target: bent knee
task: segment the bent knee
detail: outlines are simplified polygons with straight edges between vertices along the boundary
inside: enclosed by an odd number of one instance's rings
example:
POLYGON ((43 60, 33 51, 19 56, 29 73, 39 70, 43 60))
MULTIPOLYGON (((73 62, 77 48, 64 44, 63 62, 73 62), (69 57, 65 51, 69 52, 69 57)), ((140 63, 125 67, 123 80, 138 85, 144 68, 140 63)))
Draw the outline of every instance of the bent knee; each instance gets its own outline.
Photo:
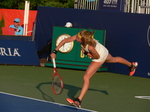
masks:
POLYGON ((89 81, 90 80, 90 76, 86 74, 83 76, 83 80, 85 81, 89 81))

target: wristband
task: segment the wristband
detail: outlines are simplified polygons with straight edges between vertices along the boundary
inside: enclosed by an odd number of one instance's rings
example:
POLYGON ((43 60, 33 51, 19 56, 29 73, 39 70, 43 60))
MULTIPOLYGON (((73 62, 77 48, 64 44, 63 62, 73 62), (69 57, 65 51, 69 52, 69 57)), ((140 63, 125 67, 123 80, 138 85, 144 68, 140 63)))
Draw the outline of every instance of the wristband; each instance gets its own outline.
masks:
POLYGON ((58 51, 54 49, 53 52, 55 54, 57 54, 58 51))

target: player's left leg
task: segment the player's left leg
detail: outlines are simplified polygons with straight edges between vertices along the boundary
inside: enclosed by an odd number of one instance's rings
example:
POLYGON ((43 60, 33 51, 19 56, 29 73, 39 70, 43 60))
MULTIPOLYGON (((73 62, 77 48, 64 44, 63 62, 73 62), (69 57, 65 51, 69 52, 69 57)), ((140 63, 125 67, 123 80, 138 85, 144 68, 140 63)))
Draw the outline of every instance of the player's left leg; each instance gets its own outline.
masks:
POLYGON ((75 98, 73 99, 67 98, 66 100, 72 105, 76 107, 81 108, 81 100, 77 99, 79 98, 75 98))
POLYGON ((78 98, 81 100, 82 100, 89 87, 90 83, 90 79, 96 72, 99 68, 104 62, 105 61, 101 62, 95 62, 93 60, 87 69, 83 77, 84 82, 82 88, 81 92, 78 98))
POLYGON ((83 77, 84 82, 82 88, 81 92, 78 98, 72 99, 67 98, 66 100, 71 104, 77 107, 81 107, 81 102, 89 87, 90 83, 90 79, 96 72, 99 68, 105 61, 101 62, 95 62, 93 60, 87 69, 83 77))

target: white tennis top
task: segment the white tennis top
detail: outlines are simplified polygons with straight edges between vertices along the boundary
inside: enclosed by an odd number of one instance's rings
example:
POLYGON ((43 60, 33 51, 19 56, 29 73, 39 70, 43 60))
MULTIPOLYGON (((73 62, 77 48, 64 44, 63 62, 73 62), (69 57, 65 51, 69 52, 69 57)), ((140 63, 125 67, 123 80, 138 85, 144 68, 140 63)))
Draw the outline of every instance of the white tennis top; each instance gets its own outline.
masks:
MULTIPOLYGON (((96 47, 95 48, 98 53, 100 56, 100 58, 98 59, 92 59, 92 61, 98 62, 105 61, 105 60, 107 57, 109 53, 109 52, 106 47, 101 44, 96 40, 95 39, 96 43, 96 47)), ((88 47, 88 45, 86 45, 85 50, 89 52, 88 47)))

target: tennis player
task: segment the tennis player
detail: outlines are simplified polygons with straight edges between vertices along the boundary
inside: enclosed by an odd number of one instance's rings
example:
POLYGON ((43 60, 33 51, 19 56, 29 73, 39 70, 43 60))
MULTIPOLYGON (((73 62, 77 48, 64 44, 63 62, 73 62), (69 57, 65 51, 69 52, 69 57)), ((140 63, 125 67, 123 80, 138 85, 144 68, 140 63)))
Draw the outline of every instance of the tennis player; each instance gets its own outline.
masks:
POLYGON ((82 89, 80 95, 79 94, 78 98, 71 99, 67 98, 66 100, 71 104, 77 107, 81 107, 81 102, 89 87, 90 82, 90 78, 94 75, 99 68, 104 62, 111 63, 120 63, 125 65, 129 67, 129 75, 131 76, 135 73, 136 67, 137 69, 138 63, 136 62, 130 62, 127 60, 121 57, 113 57, 109 52, 106 47, 105 47, 96 40, 94 38, 94 33, 86 30, 83 30, 78 33, 78 34, 66 39, 62 40, 56 48, 51 54, 51 58, 56 58, 56 55, 59 50, 59 48, 65 44, 65 43, 73 41, 77 41, 78 42, 83 46, 82 51, 85 55, 89 56, 92 60, 92 61, 84 74, 83 79, 84 81, 82 89))

